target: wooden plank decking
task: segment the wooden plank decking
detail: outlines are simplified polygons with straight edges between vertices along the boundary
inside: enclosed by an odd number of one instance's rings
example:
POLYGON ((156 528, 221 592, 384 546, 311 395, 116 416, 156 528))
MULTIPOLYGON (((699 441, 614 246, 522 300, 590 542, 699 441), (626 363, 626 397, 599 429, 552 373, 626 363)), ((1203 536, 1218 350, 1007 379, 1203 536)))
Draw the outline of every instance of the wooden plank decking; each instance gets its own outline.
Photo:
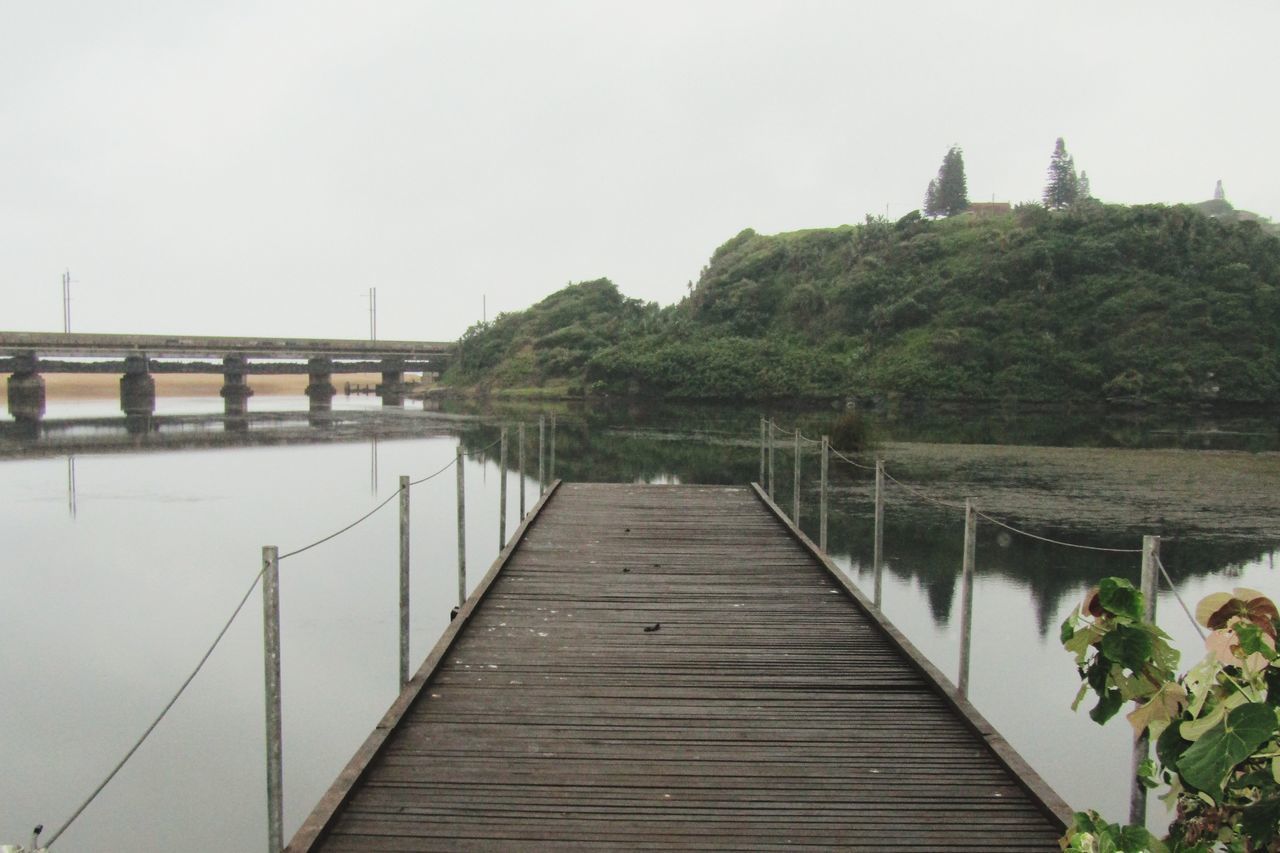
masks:
POLYGON ((561 485, 493 571, 384 722, 295 838, 291 850, 589 849, 834 847, 871 850, 1056 850, 1066 807, 926 662, 750 488, 561 485))

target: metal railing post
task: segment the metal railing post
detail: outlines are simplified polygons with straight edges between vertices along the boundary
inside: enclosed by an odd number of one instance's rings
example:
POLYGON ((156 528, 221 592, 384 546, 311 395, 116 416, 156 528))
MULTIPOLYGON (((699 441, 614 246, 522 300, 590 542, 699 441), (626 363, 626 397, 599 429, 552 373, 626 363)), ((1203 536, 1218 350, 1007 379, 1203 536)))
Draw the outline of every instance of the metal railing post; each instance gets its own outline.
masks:
POLYGON ((280 853, 283 849, 282 762, 282 737, 279 596, 278 547, 265 545, 262 550, 263 571, 264 656, 268 833, 268 853, 280 853))
POLYGON ((525 426, 522 421, 518 426, 518 434, 517 438, 518 442, 518 470, 520 487, 519 500, 519 514, 522 522, 526 514, 525 461, 525 426))
POLYGON ((884 479, 885 475, 883 459, 876 460, 873 556, 873 568, 874 588, 873 599, 874 605, 878 608, 882 607, 883 580, 883 549, 884 505, 884 479))
POLYGON ((768 430, 768 493, 771 500, 774 498, 775 486, 775 479, 774 475, 775 471, 774 461, 775 457, 775 424, 770 418, 768 430))
POLYGON ((557 422, 556 415, 552 413, 551 421, 549 457, 548 476, 548 484, 555 480, 556 444, 557 422))
POLYGON ((507 486, 508 429, 504 426, 501 430, 500 439, 500 472, 499 479, 500 483, 499 510, 499 552, 505 547, 506 541, 507 486))
POLYGON ((460 442, 456 451, 457 522, 457 542, 458 552, 457 556, 458 576, 458 603, 460 607, 466 601, 466 555, 465 532, 465 485, 464 466, 465 456, 460 442))
POLYGON ((539 416, 539 423, 538 469, 539 498, 545 493, 546 484, 545 475, 545 449, 546 427, 546 420, 545 416, 539 416))
MULTIPOLYGON (((1156 616, 1156 602, 1158 590, 1157 562, 1160 545, 1160 536, 1143 536, 1141 563, 1141 590, 1144 602, 1143 621, 1154 624, 1156 616)), ((1149 756, 1149 735, 1145 732, 1135 741, 1132 752, 1130 780, 1131 784, 1129 823, 1145 826, 1147 814, 1147 788, 1139 781, 1138 774, 1140 766, 1149 756)))
POLYGON ((819 517, 819 548, 822 553, 827 553, 828 531, 828 481, 829 459, 829 437, 823 434, 821 441, 820 483, 819 517))
POLYGON ((965 532, 962 568, 962 579, 960 625, 960 658, 957 690, 961 697, 967 697, 970 663, 970 646, 972 626, 972 590, 976 550, 976 509, 972 498, 966 498, 965 509, 965 532))
POLYGON ((406 685, 409 679, 410 591, 410 477, 402 475, 400 479, 399 524, 399 665, 400 687, 406 685))
POLYGON ((762 417, 760 420, 760 465, 759 484, 763 487, 766 483, 766 419, 762 417))
POLYGON ((793 487, 793 515, 792 520, 796 527, 800 527, 800 501, 801 479, 801 432, 797 426, 794 432, 794 443, 793 458, 794 464, 793 487))

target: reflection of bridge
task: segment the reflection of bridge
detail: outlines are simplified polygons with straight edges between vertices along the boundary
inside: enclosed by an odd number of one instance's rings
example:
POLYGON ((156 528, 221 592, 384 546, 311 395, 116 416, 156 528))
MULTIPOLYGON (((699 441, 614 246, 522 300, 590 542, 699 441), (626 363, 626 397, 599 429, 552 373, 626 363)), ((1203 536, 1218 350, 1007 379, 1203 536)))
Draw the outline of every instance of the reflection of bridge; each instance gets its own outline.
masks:
POLYGON ((155 405, 154 373, 221 373, 225 379, 221 392, 228 415, 244 414, 253 391, 246 377, 252 374, 309 374, 307 391, 312 411, 327 411, 336 392, 331 380, 334 373, 382 373, 379 393, 386 405, 401 405, 405 395, 405 371, 440 372, 447 364, 456 344, 445 342, 101 334, 0 332, 0 372, 10 372, 7 389, 10 413, 20 419, 40 419, 45 409, 44 373, 120 373, 121 408, 126 415, 151 415, 155 405))

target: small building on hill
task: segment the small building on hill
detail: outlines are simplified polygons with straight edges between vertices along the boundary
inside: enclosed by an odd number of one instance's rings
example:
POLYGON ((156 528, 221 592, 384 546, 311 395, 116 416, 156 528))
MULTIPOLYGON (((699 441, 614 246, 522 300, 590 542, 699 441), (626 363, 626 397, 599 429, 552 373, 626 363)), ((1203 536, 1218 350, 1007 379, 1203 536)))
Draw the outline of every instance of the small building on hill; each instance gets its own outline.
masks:
POLYGON ((987 218, 1009 214, 1012 210, 1012 205, 1008 202, 971 202, 965 212, 970 213, 979 218, 987 218))

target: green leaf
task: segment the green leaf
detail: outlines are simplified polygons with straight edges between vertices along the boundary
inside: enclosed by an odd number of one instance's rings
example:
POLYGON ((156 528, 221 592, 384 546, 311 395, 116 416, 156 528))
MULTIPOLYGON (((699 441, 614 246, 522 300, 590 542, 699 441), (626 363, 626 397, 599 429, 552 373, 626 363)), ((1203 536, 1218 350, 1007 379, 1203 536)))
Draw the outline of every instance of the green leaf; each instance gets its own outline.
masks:
POLYGON ((1178 760, 1177 767, 1183 780, 1206 793, 1221 792, 1226 779, 1238 764, 1247 758, 1280 728, 1274 708, 1260 703, 1249 703, 1236 708, 1229 712, 1219 725, 1204 733, 1178 760))
POLYGON ((1140 672, 1152 653, 1152 641, 1150 636, 1139 628, 1121 624, 1103 638, 1100 649, 1107 657, 1134 672, 1140 672))
POLYGON ((1255 843, 1255 849, 1265 849, 1266 843, 1280 836, 1280 797, 1273 797, 1268 799, 1264 799, 1243 809, 1241 827, 1245 836, 1255 843))
POLYGON ((1277 651, 1263 641, 1263 631, 1257 625, 1250 623, 1237 623, 1234 627, 1234 632, 1238 638, 1241 650, 1246 654, 1260 653, 1269 661, 1275 660, 1277 656, 1277 651))
POLYGON ((1100 694, 1099 701, 1095 707, 1089 711, 1089 716, 1099 725, 1104 724, 1120 710, 1124 703, 1124 699, 1119 691, 1112 689, 1100 694))
POLYGON ((1071 639, 1075 632, 1074 623, 1076 619, 1075 612, 1061 624, 1060 635, 1060 643, 1065 644, 1071 639))
POLYGON ((1143 603, 1142 594, 1128 581, 1121 578, 1109 577, 1101 581, 1099 587, 1099 600, 1104 609, 1115 615, 1127 617, 1135 621, 1141 621, 1143 603))

